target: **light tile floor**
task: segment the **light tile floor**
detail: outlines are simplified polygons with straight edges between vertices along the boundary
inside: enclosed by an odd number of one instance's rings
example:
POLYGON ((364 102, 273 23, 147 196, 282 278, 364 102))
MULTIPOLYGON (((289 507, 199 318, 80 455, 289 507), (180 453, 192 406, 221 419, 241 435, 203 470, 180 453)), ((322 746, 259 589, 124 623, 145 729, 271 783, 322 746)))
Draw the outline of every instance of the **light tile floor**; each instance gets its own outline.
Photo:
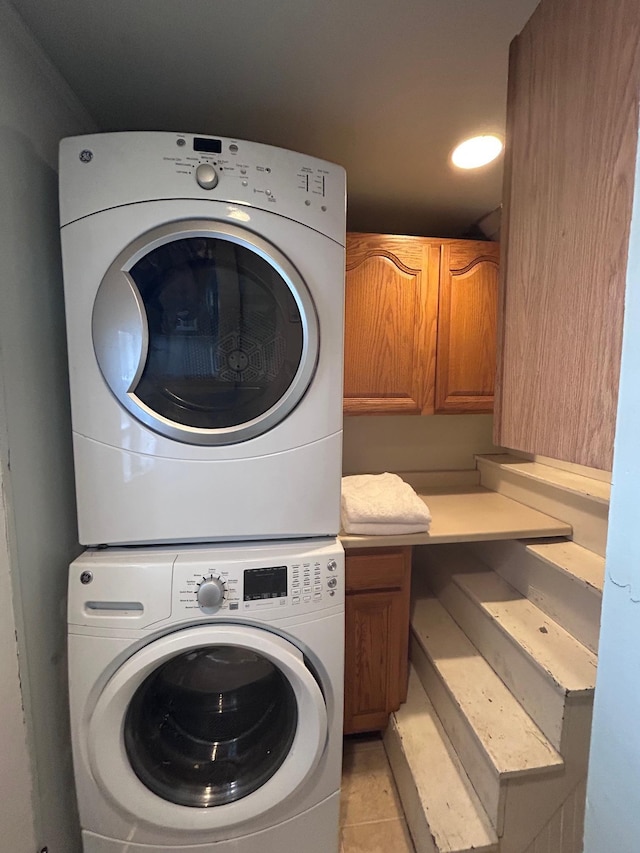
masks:
POLYGON ((344 748, 340 824, 341 853, 414 853, 413 847, 381 738, 374 735, 369 737, 345 738, 344 748))

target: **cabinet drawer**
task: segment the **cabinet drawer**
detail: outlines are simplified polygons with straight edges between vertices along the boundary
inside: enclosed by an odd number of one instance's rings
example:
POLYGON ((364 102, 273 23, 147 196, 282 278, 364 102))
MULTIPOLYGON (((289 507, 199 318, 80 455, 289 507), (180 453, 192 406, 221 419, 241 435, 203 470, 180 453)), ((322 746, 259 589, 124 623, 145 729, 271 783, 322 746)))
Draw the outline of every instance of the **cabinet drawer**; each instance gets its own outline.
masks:
POLYGON ((406 548, 372 549, 361 552, 356 551, 346 554, 346 593, 352 592, 400 589, 407 583, 411 548, 406 548))

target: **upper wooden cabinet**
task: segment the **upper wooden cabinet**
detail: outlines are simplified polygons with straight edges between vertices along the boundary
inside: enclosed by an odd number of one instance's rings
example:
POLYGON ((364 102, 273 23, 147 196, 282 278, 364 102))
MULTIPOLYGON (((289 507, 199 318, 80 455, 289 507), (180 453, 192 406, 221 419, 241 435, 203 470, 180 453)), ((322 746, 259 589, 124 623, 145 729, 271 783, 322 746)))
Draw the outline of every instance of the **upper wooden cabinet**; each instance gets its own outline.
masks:
POLYGON ((436 412, 488 412, 492 410, 496 343, 495 338, 499 247, 493 243, 385 235, 349 233, 347 239, 345 336, 344 414, 432 414, 436 412))
POLYGON ((494 440, 499 445, 607 470, 612 467, 629 231, 634 183, 640 81, 637 1, 623 0, 613 6, 601 0, 542 0, 524 30, 513 43, 510 54, 502 241, 501 335, 494 440))
POLYGON ((442 251, 439 301, 436 370, 436 412, 489 412, 493 410, 496 361, 496 340, 499 246, 494 243, 451 241, 443 244, 442 251))
POLYGON ((346 414, 409 414, 432 413, 434 409, 434 379, 436 340, 436 321, 440 251, 440 244, 419 238, 370 234, 347 234, 346 262, 344 410, 346 414))

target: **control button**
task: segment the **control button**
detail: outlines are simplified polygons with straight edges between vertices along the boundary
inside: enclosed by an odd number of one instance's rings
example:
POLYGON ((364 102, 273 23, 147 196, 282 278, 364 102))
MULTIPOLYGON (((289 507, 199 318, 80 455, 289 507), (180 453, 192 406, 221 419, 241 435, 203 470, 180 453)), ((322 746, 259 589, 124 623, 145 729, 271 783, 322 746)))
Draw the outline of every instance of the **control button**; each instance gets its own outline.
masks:
POLYGON ((332 559, 328 561, 327 565, 327 569, 332 572, 336 571, 337 567, 337 562, 333 559, 332 559))
POLYGON ((335 588, 337 585, 337 580, 334 576, 327 581, 327 586, 331 589, 335 588))
POLYGON ((231 143, 229 146, 229 151, 232 153, 237 153, 238 151, 238 145, 234 143, 231 143))
POLYGON ((201 187, 208 190, 212 189, 218 184, 218 175, 215 169, 209 163, 201 163, 196 170, 196 180, 201 187))
POLYGON ((298 596, 293 596, 292 599, 292 603, 295 605, 300 603, 300 597, 298 596))
POLYGON ((203 580, 198 589, 197 594, 197 601, 201 608, 207 610, 214 610, 219 608, 224 600, 225 592, 225 586, 220 578, 211 577, 203 580))
POLYGON ((306 602, 310 602, 311 600, 311 595, 306 595, 304 596, 303 597, 303 601, 306 602))
POLYGON ((313 597, 314 601, 318 601, 322 599, 322 597, 321 593, 315 593, 313 597))
POLYGON ((243 187, 247 187, 248 185, 248 181, 246 180, 242 180, 242 185, 243 187))
POLYGON ((335 596, 335 590, 330 590, 329 593, 330 596, 335 596))

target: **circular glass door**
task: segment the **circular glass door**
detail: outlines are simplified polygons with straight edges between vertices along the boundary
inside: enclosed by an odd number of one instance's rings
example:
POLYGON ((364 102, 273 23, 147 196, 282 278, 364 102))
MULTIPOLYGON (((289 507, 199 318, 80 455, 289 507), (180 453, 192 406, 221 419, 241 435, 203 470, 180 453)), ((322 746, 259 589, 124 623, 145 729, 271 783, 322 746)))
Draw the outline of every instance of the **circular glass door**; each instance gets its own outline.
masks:
POLYGON ((125 718, 124 731, 125 748, 132 768, 144 785, 163 799, 186 806, 207 807, 230 803, 255 791, 276 773, 289 752, 297 728, 297 707, 293 689, 275 664, 255 651, 231 646, 210 646, 175 656, 146 678, 134 695, 125 718))
POLYGON ((313 301, 298 272, 280 252, 265 241, 236 226, 198 221, 157 228, 130 245, 111 266, 98 289, 93 315, 94 348, 101 371, 113 393, 132 414, 159 433, 181 441, 200 444, 227 444, 252 438, 273 427, 296 406, 311 381, 318 355, 318 326, 313 301))
POLYGON ((156 828, 205 832, 249 826, 267 811, 280 806, 312 777, 325 751, 328 734, 327 708, 321 688, 302 651, 289 641, 266 630, 250 626, 218 623, 187 628, 155 639, 122 663, 103 687, 93 708, 88 708, 83 737, 92 775, 103 794, 116 804, 126 820, 134 818, 156 828))

